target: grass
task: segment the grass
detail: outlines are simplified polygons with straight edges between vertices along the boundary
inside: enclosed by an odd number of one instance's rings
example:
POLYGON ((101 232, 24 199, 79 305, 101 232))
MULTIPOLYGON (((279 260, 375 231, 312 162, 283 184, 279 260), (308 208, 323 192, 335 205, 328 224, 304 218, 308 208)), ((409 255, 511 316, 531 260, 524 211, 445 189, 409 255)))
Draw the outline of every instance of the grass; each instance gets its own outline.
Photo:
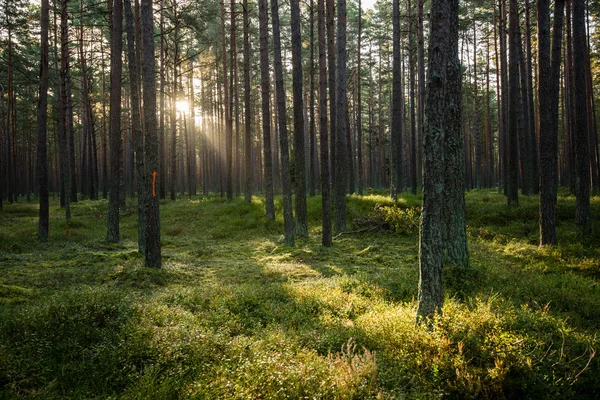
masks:
MULTIPOLYGON (((56 203, 51 203, 50 240, 44 245, 36 242, 37 206, 32 204, 8 204, 0 213, 0 398, 26 398, 223 399, 506 398, 595 398, 600 391, 600 364, 595 353, 600 344, 600 232, 600 197, 592 198, 594 233, 590 240, 580 241, 574 225, 575 198, 561 191, 557 209, 560 246, 549 248, 537 247, 537 199, 522 197, 519 209, 508 209, 502 196, 493 191, 474 191, 467 194, 471 269, 446 271, 446 300, 444 311, 430 327, 414 325, 418 280, 418 233, 360 233, 339 236, 331 249, 320 246, 320 197, 308 199, 310 236, 290 248, 283 245, 281 199, 276 202, 277 221, 265 222, 263 198, 255 197, 250 205, 237 198, 229 203, 217 196, 161 202, 161 222, 164 269, 147 270, 137 250, 135 204, 128 204, 121 221, 122 242, 114 246, 105 242, 107 201, 82 201, 72 206, 73 219, 66 223, 56 203)), ((383 195, 348 196, 349 221, 370 215, 377 204, 408 209, 419 206, 419 197, 405 194, 396 204, 383 195)))

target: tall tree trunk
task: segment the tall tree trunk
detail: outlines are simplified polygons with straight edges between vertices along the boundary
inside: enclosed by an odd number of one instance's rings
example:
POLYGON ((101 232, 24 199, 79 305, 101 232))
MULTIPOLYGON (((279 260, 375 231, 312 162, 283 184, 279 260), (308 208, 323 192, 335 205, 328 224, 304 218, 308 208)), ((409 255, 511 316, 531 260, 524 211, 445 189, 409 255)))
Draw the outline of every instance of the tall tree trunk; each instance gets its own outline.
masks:
POLYGON ((561 48, 563 33, 563 22, 564 0, 557 0, 555 4, 552 44, 552 51, 551 53, 549 4, 549 0, 538 0, 537 8, 538 22, 538 80, 540 151, 540 245, 557 245, 555 209, 557 192, 558 144, 558 102, 560 78, 561 48))
POLYGON ((176 200, 177 171, 178 167, 177 163, 178 159, 177 154, 177 110, 178 88, 178 74, 179 52, 179 24, 177 14, 177 2, 172 0, 172 9, 174 24, 174 38, 173 43, 174 47, 173 66, 173 75, 172 84, 173 86, 171 100, 171 144, 170 155, 171 159, 170 172, 170 197, 172 201, 176 200))
POLYGON ((525 122, 528 123, 532 154, 532 177, 533 185, 532 190, 533 194, 539 194, 540 178, 540 173, 538 143, 538 136, 536 132, 535 115, 533 81, 532 59, 533 59, 531 40, 531 36, 530 9, 529 0, 525 0, 525 33, 524 31, 526 52, 525 56, 526 66, 527 100, 526 98, 529 110, 529 120, 525 122))
POLYGON ((519 51, 518 30, 519 23, 518 16, 518 0, 509 0, 509 35, 510 39, 509 48, 509 105, 508 112, 509 116, 508 133, 508 159, 507 178, 508 184, 507 191, 508 205, 514 207, 518 206, 518 186, 519 180, 518 157, 518 137, 519 93, 519 84, 518 55, 519 51))
POLYGON ((252 194, 253 176, 252 169, 252 143, 251 120, 251 104, 250 81, 250 62, 249 19, 248 0, 243 0, 244 42, 244 97, 245 119, 245 136, 244 140, 245 150, 245 188, 244 190, 246 202, 251 202, 252 194))
POLYGON ((329 157, 327 115, 327 87, 325 43, 325 0, 318 0, 318 40, 319 62, 319 114, 320 122, 319 126, 321 146, 320 152, 321 156, 321 184, 322 206, 322 246, 332 246, 332 241, 330 195, 329 157))
POLYGON ((336 130, 335 140, 336 146, 335 155, 336 159, 335 164, 336 172, 335 176, 334 205, 334 231, 339 232, 346 231, 346 192, 348 172, 345 160, 346 140, 346 110, 347 106, 346 85, 346 0, 337 0, 337 67, 336 104, 337 108, 336 113, 336 130))
POLYGON ((156 97, 155 54, 153 13, 152 0, 141 0, 142 75, 143 83, 143 107, 145 130, 144 151, 146 158, 146 165, 145 174, 148 178, 145 182, 146 218, 145 265, 149 267, 161 268, 160 225, 159 206, 157 194, 157 174, 159 167, 159 140, 157 132, 156 97))
POLYGON ((286 245, 292 246, 294 243, 294 231, 292 209, 292 201, 290 171, 289 160, 289 150, 286 117, 286 101, 285 90, 283 80, 283 72, 281 52, 281 46, 278 3, 277 0, 271 0, 273 39, 274 63, 275 80, 277 99, 277 109, 281 159, 283 199, 284 229, 284 241, 286 245))
POLYGON ((463 171, 464 161, 463 139, 461 134, 462 88, 461 64, 458 51, 459 0, 451 0, 449 19, 450 20, 449 35, 447 75, 447 103, 444 122, 445 172, 444 181, 445 215, 447 223, 446 246, 446 257, 448 264, 466 268, 469 263, 469 255, 466 232, 466 213, 464 193, 465 189, 465 184, 463 171))
POLYGON ((265 165, 264 172, 265 178, 265 194, 266 216, 268 220, 275 220, 273 180, 272 152, 271 137, 271 118, 269 100, 271 91, 270 87, 269 64, 268 33, 268 29, 267 0, 259 0, 260 55, 261 79, 262 122, 265 165))
POLYGON ((474 149, 475 155, 474 159, 475 163, 473 168, 475 173, 475 187, 480 190, 481 186, 481 141, 479 127, 479 109, 478 86, 477 55, 477 39, 476 20, 473 23, 473 67, 474 85, 473 108, 473 131, 474 149))
POLYGON ((418 184, 421 180, 422 164, 422 141, 424 126, 425 104, 425 72, 424 49, 423 8, 424 0, 417 0, 417 38, 418 60, 418 122, 416 146, 417 146, 417 178, 418 184))
POLYGON ((37 115, 38 130, 37 143, 37 173, 39 189, 39 199, 40 203, 39 212, 38 238, 41 242, 45 242, 48 238, 49 226, 49 211, 48 178, 47 143, 47 114, 48 92, 48 74, 49 64, 48 60, 49 46, 49 0, 41 0, 41 36, 40 43, 41 47, 40 56, 40 76, 38 106, 37 115))
POLYGON ((520 110, 519 115, 520 125, 519 140, 521 144, 520 149, 522 155, 521 160, 521 166, 522 176, 521 189, 523 195, 530 195, 534 193, 533 188, 535 185, 533 170, 534 169, 533 162, 533 146, 529 123, 529 113, 534 110, 529 110, 527 86, 527 72, 520 31, 520 27, 517 25, 518 57, 520 84, 520 110))
MULTIPOLYGON (((61 194, 63 195, 64 199, 65 212, 67 221, 71 219, 71 211, 70 207, 71 199, 71 167, 69 161, 69 155, 70 151, 69 146, 68 123, 67 112, 68 114, 66 83, 69 72, 68 69, 69 64, 68 61, 69 56, 68 43, 68 29, 67 0, 61 0, 61 55, 60 80, 60 112, 61 126, 62 130, 59 135, 61 154, 61 179, 64 189, 61 194)), ((9 101, 10 99, 10 89, 9 91, 9 101)), ((9 196, 9 201, 13 200, 9 196)))
POLYGON ((502 138, 501 154, 502 160, 502 181, 504 194, 508 197, 509 165, 509 122, 508 118, 509 110, 509 99, 510 91, 509 87, 508 70, 506 36, 506 0, 500 0, 499 24, 500 50, 500 79, 501 87, 502 123, 502 130, 501 134, 502 138))
POLYGON ((294 125, 295 175, 295 197, 296 219, 295 234, 301 237, 308 237, 307 205, 306 198, 305 154, 304 119, 302 64, 301 55, 300 10, 299 5, 299 0, 291 0, 292 65, 293 85, 293 103, 294 125))
MULTIPOLYGON (((135 38, 131 0, 124 0, 124 7, 125 13, 128 49, 128 59, 131 100, 133 137, 136 156, 135 162, 136 182, 136 187, 138 198, 138 249, 140 253, 145 254, 146 224, 146 200, 144 161, 144 142, 140 110, 140 93, 138 69, 135 43, 135 38)), ((137 42, 137 46, 140 47, 141 42, 137 42)))
POLYGON ((165 122, 165 48, 164 8, 164 0, 160 0, 160 54, 160 73, 159 106, 160 110, 159 131, 159 170, 157 176, 159 188, 159 193, 160 199, 166 199, 166 193, 167 172, 166 149, 165 122))
POLYGON ((121 118, 121 89, 122 67, 122 23, 123 17, 122 13, 123 9, 121 0, 114 0, 113 7, 113 24, 111 34, 111 70, 110 74, 111 78, 110 89, 110 130, 109 134, 110 142, 110 190, 108 214, 107 242, 117 243, 120 239, 119 224, 120 188, 120 181, 122 165, 121 118))
POLYGON ((409 0, 407 4, 408 10, 408 30, 409 74, 410 96, 410 131, 411 149, 410 162, 411 166, 410 170, 411 176, 411 186, 413 194, 416 194, 417 190, 417 150, 415 102, 415 86, 414 43, 413 26, 414 24, 411 3, 409 0))
POLYGON ((361 57, 362 45, 361 47, 362 37, 362 7, 361 0, 358 0, 358 24, 357 53, 357 103, 356 105, 357 109, 356 114, 357 136, 357 141, 356 145, 357 151, 357 159, 358 167, 357 165, 358 177, 358 194, 363 196, 364 186, 364 177, 365 175, 363 169, 363 144, 362 121, 362 80, 361 57))
POLYGON ((314 29, 314 21, 315 15, 314 0, 310 0, 310 37, 309 60, 309 77, 310 81, 309 104, 309 116, 310 120, 309 125, 309 151, 310 153, 309 160, 310 165, 309 170, 310 183, 309 192, 310 197, 315 196, 315 191, 317 183, 317 172, 316 168, 317 162, 317 147, 315 129, 316 131, 315 112, 315 78, 314 55, 315 50, 314 29))
POLYGON ((457 11, 452 9, 458 5, 450 0, 432 0, 430 24, 431 28, 430 35, 426 118, 427 124, 424 131, 423 144, 423 194, 419 244, 419 265, 420 271, 417 318, 430 318, 437 312, 441 312, 444 300, 442 271, 443 267, 444 247, 443 233, 446 225, 444 215, 444 175, 445 156, 444 151, 445 139, 444 131, 446 104, 447 72, 449 56, 450 16, 457 11))
POLYGON ((403 119, 402 106, 402 92, 400 62, 400 23, 399 0, 393 0, 393 82, 392 117, 390 130, 391 158, 390 168, 391 186, 390 185, 392 199, 397 199, 398 194, 402 189, 401 181, 403 177, 403 172, 402 167, 404 161, 402 155, 403 144, 402 131, 403 119))
POLYGON ((585 0, 573 0, 573 58, 578 61, 574 63, 574 87, 575 129, 574 134, 575 138, 576 202, 576 224, 584 237, 588 237, 591 233, 590 200, 590 155, 588 133, 588 127, 586 103, 587 98, 586 93, 585 62, 587 44, 585 24, 585 0))
POLYGON ((335 0, 326 0, 327 47, 328 67, 329 104, 329 113, 330 153, 330 176, 333 193, 336 189, 334 184, 336 181, 336 128, 337 118, 336 114, 337 110, 336 93, 336 77, 335 54, 335 31, 334 24, 335 0))

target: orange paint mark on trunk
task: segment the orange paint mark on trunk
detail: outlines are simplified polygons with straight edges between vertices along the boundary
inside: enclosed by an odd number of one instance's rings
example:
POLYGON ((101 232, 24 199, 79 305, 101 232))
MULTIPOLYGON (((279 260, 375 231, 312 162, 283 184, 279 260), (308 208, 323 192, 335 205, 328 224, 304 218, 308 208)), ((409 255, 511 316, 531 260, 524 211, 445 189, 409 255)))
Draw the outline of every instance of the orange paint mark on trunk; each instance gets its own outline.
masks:
POLYGON ((152 182, 152 196, 155 197, 156 197, 155 186, 156 181, 157 173, 155 170, 152 174, 153 179, 152 182))

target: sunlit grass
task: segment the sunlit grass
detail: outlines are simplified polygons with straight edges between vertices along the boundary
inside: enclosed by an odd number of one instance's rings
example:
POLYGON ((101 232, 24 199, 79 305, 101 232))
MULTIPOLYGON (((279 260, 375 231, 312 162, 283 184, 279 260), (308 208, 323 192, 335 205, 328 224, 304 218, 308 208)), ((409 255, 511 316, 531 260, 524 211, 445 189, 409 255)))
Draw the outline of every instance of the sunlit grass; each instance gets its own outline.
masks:
MULTIPOLYGON (((594 237, 581 242, 574 227, 575 198, 561 191, 557 208, 560 246, 540 249, 536 198, 522 197, 519 209, 508 209, 503 196, 492 190, 467 193, 471 269, 446 271, 446 303, 443 314, 430 327, 415 325, 418 272, 418 235, 383 232, 357 233, 339 236, 331 249, 320 246, 321 198, 308 198, 310 235, 291 248, 283 245, 281 198, 276 198, 277 221, 264 220, 264 198, 255 195, 249 205, 237 197, 231 203, 218 196, 160 202, 164 269, 154 270, 143 267, 143 257, 137 252, 135 202, 122 212, 121 244, 105 243, 107 201, 82 201, 73 205, 73 220, 66 223, 56 202, 52 203, 49 243, 36 243, 37 211, 35 204, 6 204, 0 218, 0 397, 87 398, 342 398, 594 398, 600 390, 600 366, 594 351, 599 348, 600 300, 597 284, 600 274, 600 198, 593 197, 594 237)), ((394 202, 383 194, 369 193, 365 196, 348 196, 349 230, 355 230, 352 220, 369 215, 377 204, 408 209, 419 206, 419 196, 407 195, 394 202)))

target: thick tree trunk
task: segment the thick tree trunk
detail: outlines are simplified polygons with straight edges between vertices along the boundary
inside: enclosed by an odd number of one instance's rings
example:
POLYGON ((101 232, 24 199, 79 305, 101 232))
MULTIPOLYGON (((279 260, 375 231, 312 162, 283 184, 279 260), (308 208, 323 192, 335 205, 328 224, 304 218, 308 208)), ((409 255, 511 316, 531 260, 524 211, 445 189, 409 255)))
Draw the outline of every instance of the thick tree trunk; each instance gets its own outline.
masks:
POLYGON ((309 97, 310 122, 309 129, 309 149, 310 153, 309 160, 310 165, 309 170, 310 183, 309 192, 310 197, 315 196, 315 192, 317 184, 317 150, 316 136, 315 107, 315 77, 314 54, 315 50, 314 29, 314 21, 315 15, 314 0, 310 0, 310 38, 309 61, 310 90, 309 97))
POLYGON ((390 143, 391 147, 390 170, 391 183, 390 190, 392 198, 397 199, 398 194, 402 189, 401 181, 403 177, 403 173, 402 169, 404 161, 402 155, 403 144, 402 131, 403 118, 402 107, 402 92, 400 62, 400 23, 399 0, 393 0, 393 80, 392 117, 390 131, 390 143))
POLYGON ((586 102, 587 98, 586 93, 585 63, 587 43, 585 25, 585 0, 573 0, 573 58, 578 61, 574 63, 574 87, 575 129, 574 133, 575 139, 575 157, 576 183, 575 187, 576 199, 576 223, 582 235, 587 238, 591 233, 590 200, 590 156, 586 102))
POLYGON ((41 7, 40 72, 39 94, 37 116, 38 131, 37 142, 37 173, 39 189, 39 199, 40 203, 39 212, 38 239, 42 242, 47 241, 49 230, 49 211, 48 178, 47 143, 47 114, 48 92, 48 74, 49 64, 48 60, 49 46, 49 0, 41 0, 41 7))
POLYGON ((347 106, 346 85, 346 0, 337 0, 337 72, 336 76, 337 80, 336 91, 336 118, 335 155, 336 159, 335 164, 336 169, 334 187, 334 231, 339 232, 346 231, 346 192, 348 171, 345 160, 346 140, 346 110, 347 106))
MULTIPOLYGON (((61 5, 61 55, 60 78, 60 125, 61 131, 59 135, 61 157, 61 182, 64 188, 60 193, 64 199, 65 212, 67 221, 71 219, 71 210, 70 208, 71 198, 70 194, 72 181, 71 176, 72 171, 69 161, 69 155, 70 151, 69 147, 68 122, 67 112, 68 114, 66 83, 69 72, 68 69, 69 64, 68 61, 69 56, 68 41, 68 29, 67 0, 62 0, 61 5)), ((9 201, 13 201, 12 200, 9 194, 9 201)), ((10 89, 9 91, 9 101, 10 99, 10 89)))
POLYGON ((159 161, 159 140, 157 130, 156 101, 156 87, 154 43, 154 30, 152 0, 141 0, 142 73, 143 85, 143 106, 145 134, 144 149, 146 160, 145 174, 148 178, 145 182, 146 218, 145 265, 149 267, 161 268, 160 226, 159 206, 157 192, 159 161))
POLYGON ((508 140, 507 191, 507 195, 508 205, 514 207, 518 206, 518 192, 519 176, 518 153, 518 126, 519 104, 519 84, 518 55, 519 51, 518 30, 519 23, 518 16, 518 0, 509 0, 509 29, 510 33, 509 54, 509 99, 508 112, 509 116, 508 131, 508 140))
POLYGON ((299 0, 291 0, 292 65, 293 85, 293 104, 294 126, 295 176, 295 197, 296 219, 295 234, 304 238, 308 236, 307 203, 306 199, 305 152, 304 124, 303 85, 302 70, 301 49, 300 16, 299 0))
POLYGON ((286 101, 285 90, 283 80, 283 72, 281 52, 281 46, 278 2, 275 0, 271 2, 273 38, 274 62, 275 81, 276 86, 278 113, 277 111, 278 121, 281 159, 283 199, 284 229, 284 241, 286 245, 292 246, 294 243, 294 231, 292 209, 292 201, 290 171, 289 160, 289 150, 286 117, 286 101))
POLYGON ((322 206, 322 246, 332 246, 332 237, 331 220, 329 172, 329 157, 327 115, 327 82, 326 69, 325 38, 325 0, 318 0, 318 37, 319 59, 319 114, 320 122, 319 127, 320 133, 321 147, 320 151, 321 157, 321 184, 322 206))
POLYGON ((464 162, 463 138, 461 136, 462 87, 461 64, 458 51, 458 26, 459 22, 458 7, 458 0, 451 0, 449 19, 450 18, 448 54, 446 99, 447 103, 444 122, 445 172, 444 181, 445 213, 447 228, 446 242, 447 260, 448 264, 466 268, 469 263, 469 255, 466 232, 466 213, 464 193, 465 187, 463 170, 464 162))
POLYGON ((244 0, 243 4, 244 38, 244 97, 245 119, 245 136, 244 140, 245 150, 245 188, 244 190, 246 202, 251 202, 252 194, 253 176, 252 169, 252 143, 251 120, 250 66, 250 48, 249 33, 248 0, 244 0))
POLYGON ((177 171, 178 167, 177 163, 178 159, 177 154, 177 110, 178 88, 178 74, 179 52, 179 33, 177 15, 177 4, 175 0, 172 0, 172 10, 175 27, 174 28, 174 40, 173 71, 171 105, 171 138, 170 155, 171 159, 170 172, 170 197, 172 201, 176 200, 177 171))
POLYGON ((537 5, 538 25, 538 80, 540 151, 540 245, 557 245, 555 209, 558 181, 557 177, 558 159, 558 102, 560 78, 561 46, 562 40, 564 0, 556 0, 555 7, 552 48, 551 53, 549 4, 549 0, 539 0, 537 5))
POLYGON ((159 193, 160 199, 166 199, 167 171, 165 125, 165 64, 165 39, 164 16, 164 0, 160 0, 160 56, 160 73, 159 71, 160 79, 159 102, 160 111, 159 134, 159 173, 157 178, 159 187, 159 193))
MULTIPOLYGON (((145 187, 144 160, 144 153, 143 149, 144 145, 142 126, 140 111, 140 93, 138 69, 135 42, 135 38, 131 0, 124 0, 124 5, 125 13, 128 49, 128 57, 129 75, 131 96, 132 124, 133 136, 135 151, 135 157, 136 187, 138 198, 138 249, 140 253, 145 253, 146 225, 146 203, 145 199, 146 193, 145 187)), ((139 48, 141 43, 137 42, 139 48)))
POLYGON ((442 275, 444 252, 444 243, 443 234, 445 230, 444 205, 445 125, 447 74, 449 56, 450 16, 456 4, 449 0, 432 0, 430 24, 431 28, 430 35, 426 118, 427 124, 424 131, 423 144, 423 195, 419 242, 419 265, 420 271, 417 319, 433 317, 436 312, 440 312, 444 301, 443 280, 442 275))
POLYGON ((533 185, 532 190, 533 194, 539 194, 540 178, 539 156, 538 145, 538 136, 536 132, 534 98, 532 60, 533 58, 531 42, 531 34, 530 11, 529 0, 525 0, 525 33, 524 31, 526 52, 525 56, 526 66, 527 98, 526 100, 529 108, 529 120, 525 122, 528 123, 532 152, 532 175, 533 185))
POLYGON ((335 0, 326 0, 327 47, 328 67, 329 104, 329 111, 330 161, 330 177, 333 191, 335 192, 336 172, 336 122, 337 124, 336 79, 335 52, 335 31, 334 24, 335 0))
POLYGON ((520 162, 522 174, 521 190, 523 195, 530 195, 534 193, 533 188, 535 185, 533 170, 533 146, 529 123, 529 114, 530 112, 529 107, 527 87, 527 73, 520 31, 520 27, 517 26, 518 53, 518 57, 520 84, 519 118, 520 122, 519 136, 521 156, 521 162, 520 162))
POLYGON ((113 7, 113 25, 111 35, 111 70, 110 74, 111 78, 110 89, 110 130, 109 134, 110 144, 110 189, 108 215, 107 241, 114 243, 118 242, 120 238, 119 226, 120 182, 122 163, 121 120, 121 89, 122 67, 122 31, 123 9, 121 0, 114 0, 113 7))
POLYGON ((264 169, 265 181, 265 194, 266 216, 268 220, 275 220, 273 181, 272 151, 271 138, 271 117, 269 101, 271 92, 269 70, 268 28, 267 0, 258 0, 259 4, 260 52, 261 81, 262 121, 265 165, 264 169))

